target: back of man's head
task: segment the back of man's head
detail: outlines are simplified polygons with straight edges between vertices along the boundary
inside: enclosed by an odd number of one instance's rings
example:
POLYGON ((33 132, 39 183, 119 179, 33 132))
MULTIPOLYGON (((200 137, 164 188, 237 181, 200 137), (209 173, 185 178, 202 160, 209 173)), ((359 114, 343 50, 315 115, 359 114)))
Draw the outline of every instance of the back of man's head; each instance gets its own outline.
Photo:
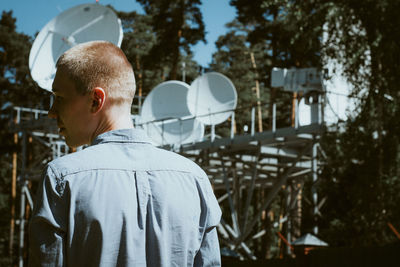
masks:
POLYGON ((77 91, 82 94, 90 93, 94 87, 100 87, 104 89, 110 102, 118 105, 123 104, 127 104, 131 105, 136 88, 134 75, 132 67, 122 50, 110 42, 102 41, 93 41, 76 45, 64 53, 57 61, 57 68, 66 72, 71 80, 74 81, 77 91))

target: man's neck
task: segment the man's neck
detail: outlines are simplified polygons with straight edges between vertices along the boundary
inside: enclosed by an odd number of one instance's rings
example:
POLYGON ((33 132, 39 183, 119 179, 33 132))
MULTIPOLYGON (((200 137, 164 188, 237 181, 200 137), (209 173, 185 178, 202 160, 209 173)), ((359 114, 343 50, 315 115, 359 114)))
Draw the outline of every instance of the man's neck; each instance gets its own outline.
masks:
POLYGON ((96 128, 91 137, 90 143, 91 142, 99 135, 103 133, 115 130, 124 129, 129 129, 134 128, 133 123, 131 116, 127 111, 117 110, 112 111, 110 110, 100 118, 100 120, 96 128))

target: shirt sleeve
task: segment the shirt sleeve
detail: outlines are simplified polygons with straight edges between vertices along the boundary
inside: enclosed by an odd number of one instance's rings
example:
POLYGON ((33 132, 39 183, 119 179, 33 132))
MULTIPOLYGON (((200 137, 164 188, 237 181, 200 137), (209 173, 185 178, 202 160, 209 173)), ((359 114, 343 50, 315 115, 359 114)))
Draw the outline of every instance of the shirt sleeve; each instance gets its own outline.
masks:
POLYGON ((194 260, 194 267, 202 267, 221 266, 221 259, 219 243, 218 239, 217 228, 216 228, 220 221, 222 213, 217 200, 214 194, 209 181, 208 178, 205 178, 206 183, 203 188, 204 188, 204 194, 207 205, 207 218, 205 226, 205 230, 199 251, 198 251, 194 260))
POLYGON ((52 169, 49 165, 44 174, 43 179, 40 184, 37 193, 34 208, 29 227, 29 266, 65 266, 64 252, 65 246, 66 226, 67 222, 66 217, 67 212, 66 208, 67 206, 64 199, 64 189, 65 185, 61 179, 57 177, 52 169))
POLYGON ((194 267, 202 267, 221 266, 221 258, 219 245, 217 231, 216 227, 206 230, 201 245, 200 249, 196 255, 194 262, 194 267))

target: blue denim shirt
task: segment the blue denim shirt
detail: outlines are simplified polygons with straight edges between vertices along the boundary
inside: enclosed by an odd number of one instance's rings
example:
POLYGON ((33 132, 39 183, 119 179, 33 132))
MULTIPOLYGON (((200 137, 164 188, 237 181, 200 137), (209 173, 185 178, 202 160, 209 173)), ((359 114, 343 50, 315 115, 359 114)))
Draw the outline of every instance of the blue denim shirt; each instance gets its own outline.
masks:
POLYGON ((208 178, 201 168, 189 160, 175 153, 157 148, 152 145, 143 131, 135 129, 123 129, 100 134, 93 142, 91 146, 81 151, 64 156, 49 163, 45 171, 43 180, 38 189, 36 202, 30 225, 30 266, 193 266, 220 266, 220 254, 216 226, 220 222, 221 212, 208 178))

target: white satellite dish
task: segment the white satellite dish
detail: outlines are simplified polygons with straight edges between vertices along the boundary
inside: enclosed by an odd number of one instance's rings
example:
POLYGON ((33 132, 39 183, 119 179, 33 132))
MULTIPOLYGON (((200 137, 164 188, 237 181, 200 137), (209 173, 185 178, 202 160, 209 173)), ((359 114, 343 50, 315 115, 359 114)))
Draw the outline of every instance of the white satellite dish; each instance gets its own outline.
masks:
POLYGON ((298 103, 298 122, 300 126, 303 126, 317 123, 321 123, 321 117, 322 115, 320 110, 321 108, 320 98, 318 94, 314 92, 307 94, 303 95, 303 96, 298 103))
POLYGON ((305 103, 305 99, 303 96, 298 103, 298 121, 300 126, 303 126, 311 124, 311 109, 310 105, 305 103))
POLYGON ((77 44, 97 40, 106 40, 120 46, 122 41, 123 35, 121 23, 114 12, 110 8, 97 4, 83 4, 67 10, 58 15, 45 25, 36 38, 32 46, 29 57, 29 66, 32 77, 38 84, 42 88, 51 91, 52 87, 52 83, 56 72, 55 64, 59 57, 67 50, 77 44))
MULTIPOLYGON (((322 54, 322 59, 324 70, 326 68, 329 79, 324 79, 324 85, 326 89, 326 104, 324 110, 324 121, 329 126, 337 124, 340 120, 345 121, 349 118, 349 115, 353 116, 358 113, 357 106, 357 99, 349 96, 354 87, 346 78, 344 65, 326 52, 322 54)), ((339 26, 338 31, 335 36, 330 34, 328 22, 323 25, 323 32, 321 41, 325 51, 331 50, 334 51, 341 51, 343 48, 343 43, 340 41, 343 34, 339 24, 335 27, 339 26)), ((367 49, 361 58, 364 58, 365 64, 364 63, 365 68, 360 68, 357 75, 361 77, 371 76, 371 69, 367 66, 371 66, 370 61, 371 63, 370 49, 367 49)), ((361 25, 351 25, 348 30, 350 31, 353 36, 366 36, 366 31, 361 25)), ((364 79, 360 87, 368 88, 368 79, 364 79)), ((359 96, 362 96, 365 92, 361 91, 359 96)))
POLYGON ((216 72, 210 72, 198 77, 192 82, 187 98, 188 106, 190 111, 198 120, 207 125, 215 125, 223 122, 230 117, 237 104, 237 94, 234 84, 225 76, 216 72))
MULTIPOLYGON (((332 125, 336 124, 339 120, 346 121, 349 114, 356 112, 356 102, 354 98, 353 99, 348 97, 350 94, 353 86, 346 80, 343 69, 343 65, 335 61, 335 59, 328 59, 326 66, 331 79, 325 80, 326 92, 326 105, 324 111, 324 120, 327 125, 332 125)), ((362 70, 358 70, 361 72, 362 70)))
POLYGON ((193 142, 202 139, 204 135, 204 125, 193 117, 190 112, 187 105, 187 94, 190 88, 188 84, 180 81, 168 81, 160 84, 153 89, 147 96, 142 106, 140 117, 140 121, 147 133, 154 143, 159 145, 172 144, 181 144, 193 142))

